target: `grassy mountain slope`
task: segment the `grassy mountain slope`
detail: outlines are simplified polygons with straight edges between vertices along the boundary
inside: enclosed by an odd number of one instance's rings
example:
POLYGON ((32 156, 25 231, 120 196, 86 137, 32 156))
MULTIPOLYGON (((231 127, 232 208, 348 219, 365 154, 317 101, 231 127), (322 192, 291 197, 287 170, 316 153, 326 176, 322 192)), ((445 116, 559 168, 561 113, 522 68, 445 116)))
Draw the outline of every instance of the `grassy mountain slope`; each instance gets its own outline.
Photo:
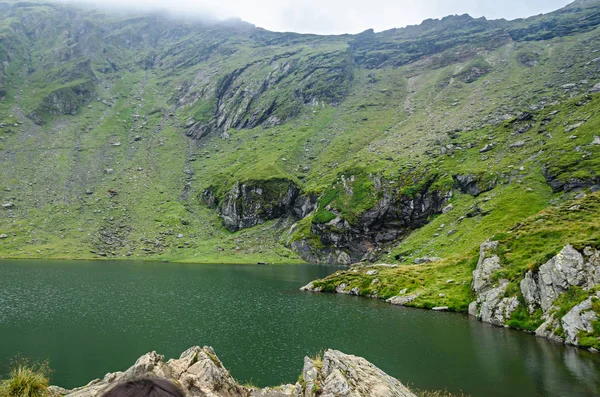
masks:
MULTIPOLYGON (((323 36, 268 32, 240 22, 221 24, 182 22, 155 15, 120 16, 47 3, 10 2, 0 2, 0 205, 1 258, 137 258, 219 262, 353 262, 361 259, 409 263, 422 256, 457 257, 450 278, 469 279, 474 250, 486 239, 600 182, 597 143, 600 103, 594 87, 600 80, 600 8, 596 2, 575 4, 550 14, 511 22, 455 16, 409 28, 350 36, 323 36), (245 227, 226 227, 225 216, 245 227), (294 198, 281 203, 288 192, 294 198)), ((446 272, 426 266, 414 270, 445 282, 446 272)), ((462 297, 452 306, 464 310, 462 297)))

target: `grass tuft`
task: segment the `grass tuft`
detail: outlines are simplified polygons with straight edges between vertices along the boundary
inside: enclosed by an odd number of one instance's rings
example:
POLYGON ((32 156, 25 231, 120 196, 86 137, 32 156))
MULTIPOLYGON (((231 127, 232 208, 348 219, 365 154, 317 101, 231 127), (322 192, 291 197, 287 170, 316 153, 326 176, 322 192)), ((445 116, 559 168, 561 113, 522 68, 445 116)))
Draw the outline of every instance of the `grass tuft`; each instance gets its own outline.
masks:
POLYGON ((0 397, 44 397, 48 395, 48 391, 50 371, 48 360, 40 363, 32 362, 26 359, 18 358, 13 362, 8 379, 4 380, 0 383, 0 397))

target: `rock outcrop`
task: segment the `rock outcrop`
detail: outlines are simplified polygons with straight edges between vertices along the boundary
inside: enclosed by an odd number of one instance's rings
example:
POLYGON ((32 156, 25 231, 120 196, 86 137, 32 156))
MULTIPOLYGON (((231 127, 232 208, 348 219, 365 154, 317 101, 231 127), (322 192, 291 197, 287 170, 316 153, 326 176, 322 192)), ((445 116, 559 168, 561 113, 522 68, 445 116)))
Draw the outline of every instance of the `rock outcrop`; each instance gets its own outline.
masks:
MULTIPOLYGON (((407 193, 395 188, 391 189, 382 187, 384 182, 373 176, 374 184, 366 189, 376 197, 366 210, 352 219, 347 219, 341 210, 326 205, 321 210, 331 214, 332 219, 324 222, 312 218, 310 229, 311 236, 294 240, 290 239, 289 246, 306 261, 319 264, 347 265, 363 260, 373 260, 377 258, 378 252, 384 246, 427 224, 433 215, 441 213, 453 195, 449 186, 447 190, 434 188, 435 178, 424 181, 407 193)), ((321 200, 331 191, 326 191, 319 199, 315 196, 304 195, 293 181, 286 179, 273 179, 238 182, 221 198, 215 193, 215 188, 208 188, 201 194, 201 199, 204 204, 219 211, 225 227, 232 232, 258 225, 270 220, 288 216, 294 219, 301 220, 312 214, 319 205, 323 207, 321 200)), ((347 181, 343 177, 344 193, 350 200, 355 193, 353 189, 354 176, 349 176, 347 181)), ((334 189, 342 189, 334 185, 334 189)))
POLYGON ((73 397, 97 397, 120 382, 146 377, 163 378, 174 382, 182 388, 187 396, 210 397, 313 397, 317 396, 338 397, 359 397, 363 396, 384 397, 416 397, 413 393, 396 379, 388 375, 363 358, 345 354, 334 350, 327 350, 324 355, 322 361, 316 362, 308 358, 304 358, 304 368, 299 381, 294 385, 285 385, 272 388, 259 389, 240 385, 233 378, 210 347, 201 348, 196 346, 184 351, 179 358, 164 361, 164 356, 151 352, 139 358, 134 365, 124 372, 109 373, 102 379, 97 379, 82 387, 70 390, 54 386, 49 387, 52 394, 73 397))
POLYGON ((202 196, 203 202, 210 207, 218 208, 226 228, 233 232, 238 230, 252 227, 264 223, 269 220, 275 219, 285 216, 292 216, 298 219, 303 218, 314 209, 315 199, 300 195, 300 191, 294 182, 283 179, 271 179, 273 180, 260 181, 236 182, 221 202, 210 189, 205 190, 202 196))
POLYGON ((486 242, 481 247, 479 262, 473 274, 472 290, 476 298, 469 307, 469 313, 483 321, 499 326, 508 326, 513 314, 521 304, 533 319, 539 317, 541 324, 535 331, 536 335, 579 346, 581 335, 595 334, 594 324, 600 316, 594 308, 595 301, 600 297, 600 293, 594 293, 594 288, 600 284, 600 251, 587 246, 581 253, 569 244, 537 270, 528 270, 518 284, 518 294, 509 292, 510 281, 498 277, 497 272, 503 268, 500 258, 493 253, 498 247, 498 242, 486 242), (582 291, 569 298, 569 302, 559 303, 561 298, 573 291, 582 291), (565 315, 565 304, 569 310, 565 315))
POLYGON ((472 289, 477 299, 469 305, 469 314, 475 316, 481 320, 499 326, 504 326, 518 305, 518 301, 516 297, 506 298, 505 293, 510 281, 503 279, 494 282, 493 276, 495 272, 501 268, 499 257, 492 252, 498 247, 498 242, 487 242, 481 245, 480 252, 480 257, 476 268, 473 274, 472 289))
POLYGON ((44 116, 69 115, 76 115, 82 107, 87 104, 95 93, 95 86, 91 81, 87 81, 80 84, 62 87, 45 96, 37 108, 28 115, 37 124, 41 125, 45 123, 44 116))
POLYGON ((463 193, 476 197, 485 192, 492 190, 497 186, 498 182, 497 176, 485 178, 481 176, 477 176, 473 174, 468 174, 464 175, 454 175, 453 178, 455 183, 455 187, 463 193))
MULTIPOLYGON (((441 213, 448 203, 452 196, 452 191, 433 188, 435 179, 430 179, 408 193, 402 192, 396 189, 389 189, 381 187, 384 183, 375 178, 374 191, 377 197, 371 208, 365 211, 354 219, 347 219, 342 212, 328 205, 326 209, 334 218, 324 223, 312 221, 310 233, 320 241, 319 247, 312 244, 310 239, 297 240, 292 243, 292 248, 302 256, 305 260, 321 264, 339 264, 346 265, 365 260, 375 261, 379 251, 388 244, 398 240, 414 230, 426 225, 433 215, 441 213)), ((354 193, 349 183, 344 189, 346 196, 351 198, 354 193)))
POLYGON ((278 125, 296 116, 304 106, 329 105, 336 106, 346 97, 353 75, 353 63, 348 53, 344 50, 305 58, 301 57, 301 51, 293 51, 279 54, 271 58, 253 61, 223 74, 220 68, 212 69, 181 85, 177 100, 178 106, 194 106, 201 110, 189 123, 187 135, 195 139, 200 139, 214 132, 219 132, 225 137, 236 130, 278 125), (263 72, 266 67, 269 71, 266 77, 263 72))
POLYGON ((568 169, 563 169, 559 167, 556 167, 550 164, 546 164, 542 169, 542 171, 547 183, 552 189, 556 193, 563 191, 564 192, 578 191, 587 188, 591 187, 600 183, 600 177, 592 175, 586 178, 573 177, 573 173, 568 169))

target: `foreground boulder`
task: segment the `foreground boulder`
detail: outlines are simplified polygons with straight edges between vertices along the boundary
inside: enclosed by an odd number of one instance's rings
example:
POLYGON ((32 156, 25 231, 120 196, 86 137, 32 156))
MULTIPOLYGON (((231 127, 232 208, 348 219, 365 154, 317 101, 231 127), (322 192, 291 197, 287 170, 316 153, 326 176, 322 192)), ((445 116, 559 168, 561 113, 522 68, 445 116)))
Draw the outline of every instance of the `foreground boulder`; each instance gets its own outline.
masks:
POLYGON ((189 349, 182 353, 179 359, 164 360, 164 356, 151 352, 139 358, 134 365, 124 372, 109 373, 102 379, 97 379, 80 388, 68 390, 53 386, 49 387, 51 394, 73 397, 92 397, 99 396, 119 382, 145 377, 151 377, 168 379, 178 384, 188 396, 225 397, 243 396, 281 397, 289 396, 300 397, 312 397, 317 395, 325 397, 359 397, 363 396, 384 397, 416 397, 413 393, 399 382, 376 367, 365 359, 332 350, 326 351, 322 360, 312 360, 306 356, 302 375, 295 385, 285 385, 272 388, 260 389, 239 385, 223 365, 211 347, 201 348, 197 346, 189 349))

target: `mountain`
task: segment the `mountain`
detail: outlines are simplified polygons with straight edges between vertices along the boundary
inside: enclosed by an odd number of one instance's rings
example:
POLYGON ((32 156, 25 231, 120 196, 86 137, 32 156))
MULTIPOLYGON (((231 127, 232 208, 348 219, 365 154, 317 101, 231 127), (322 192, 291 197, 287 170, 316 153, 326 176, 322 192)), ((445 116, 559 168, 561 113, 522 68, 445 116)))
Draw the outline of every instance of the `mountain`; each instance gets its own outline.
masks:
MULTIPOLYGON (((357 35, 325 36, 269 32, 238 20, 220 23, 184 20, 157 14, 124 15, 54 3, 0 0, 0 256, 6 258, 123 258, 202 262, 235 262, 392 263, 390 276, 376 279, 358 271, 351 287, 357 294, 391 298, 406 288, 423 290, 408 304, 425 307, 440 306, 463 312, 478 293, 470 287, 482 244, 489 239, 505 242, 518 254, 501 256, 511 271, 494 270, 494 276, 516 287, 529 269, 536 270, 566 246, 599 248, 597 208, 572 202, 597 197, 600 183, 600 2, 580 0, 552 13, 514 21, 477 19, 464 14, 426 21, 419 25, 377 33, 370 30, 357 35), (514 237, 523 225, 534 225, 545 212, 556 216, 556 225, 530 231, 532 246, 522 246, 514 237)), ((342 273, 333 276, 322 289, 350 288, 342 273)), ((505 295, 524 296, 512 286, 505 295)))

